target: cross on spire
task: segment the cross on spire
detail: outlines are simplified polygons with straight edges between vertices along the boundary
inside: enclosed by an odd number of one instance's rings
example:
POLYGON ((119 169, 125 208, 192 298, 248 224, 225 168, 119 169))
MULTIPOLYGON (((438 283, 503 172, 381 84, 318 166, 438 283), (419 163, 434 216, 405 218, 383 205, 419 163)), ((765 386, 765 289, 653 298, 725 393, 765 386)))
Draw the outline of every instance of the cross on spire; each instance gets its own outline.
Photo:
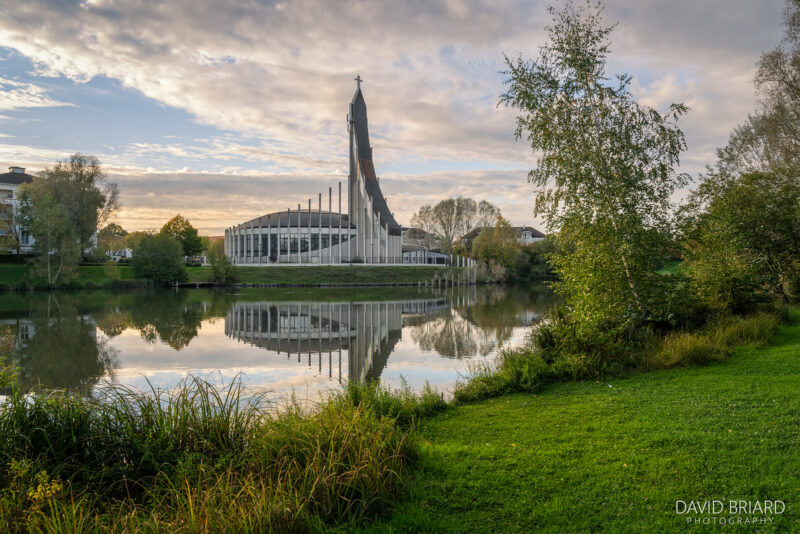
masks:
POLYGON ((362 79, 360 76, 360 74, 359 74, 355 77, 357 78, 354 78, 357 83, 357 90, 360 90, 360 86, 362 81, 362 79))

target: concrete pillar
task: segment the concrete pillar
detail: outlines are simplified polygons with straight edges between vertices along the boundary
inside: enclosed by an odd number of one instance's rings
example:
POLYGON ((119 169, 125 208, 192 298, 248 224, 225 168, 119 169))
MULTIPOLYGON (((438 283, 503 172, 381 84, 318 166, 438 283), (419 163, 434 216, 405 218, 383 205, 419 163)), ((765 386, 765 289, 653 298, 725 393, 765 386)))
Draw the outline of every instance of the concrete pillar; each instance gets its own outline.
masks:
POLYGON ((381 232, 382 234, 381 225, 381 215, 378 211, 376 218, 377 237, 377 241, 376 245, 378 256, 378 262, 379 264, 383 262, 381 248, 381 232))
POLYGON ((250 262, 255 264, 255 256, 256 252, 255 245, 255 237, 254 224, 252 221, 250 224, 250 262))
POLYGON ((267 242, 266 240, 267 248, 266 253, 267 259, 267 263, 271 263, 269 258, 271 254, 271 215, 266 218, 268 219, 267 236, 267 242))
MULTIPOLYGON (((298 264, 302 264, 302 257, 300 245, 301 225, 301 206, 302 205, 298 204, 297 213, 297 239, 298 243, 297 252, 297 260, 298 264)), ((291 252, 291 237, 290 235, 289 249, 291 252)))
MULTIPOLYGON (((342 243, 342 201, 341 194, 342 184, 339 180, 338 187, 338 226, 339 234, 338 241, 339 245, 338 249, 339 263, 340 265, 342 262, 342 251, 344 246, 342 243)), ((349 237, 348 240, 348 257, 349 259, 350 246, 349 237)), ((349 225, 348 227, 348 238, 349 236, 349 225)))

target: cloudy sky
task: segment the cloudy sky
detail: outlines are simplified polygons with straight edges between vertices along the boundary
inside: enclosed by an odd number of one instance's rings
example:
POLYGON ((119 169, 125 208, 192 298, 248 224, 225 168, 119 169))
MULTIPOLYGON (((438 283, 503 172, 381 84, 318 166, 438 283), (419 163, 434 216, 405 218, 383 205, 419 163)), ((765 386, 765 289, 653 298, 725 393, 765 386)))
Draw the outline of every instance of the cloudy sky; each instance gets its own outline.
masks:
MULTIPOLYGON (((536 162, 527 144, 513 140, 514 110, 496 107, 504 82, 502 54, 534 56, 544 37, 546 2, 495 0, 340 1, 336 0, 174 0, 169 2, 137 0, 27 1, 0 0, 0 166, 21 165, 35 172, 76 151, 96 155, 120 187, 123 207, 116 218, 129 230, 156 228, 177 212, 187 216, 204 234, 219 235, 223 228, 264 213, 295 206, 347 177, 346 112, 355 87, 354 76, 360 72, 368 108, 376 168, 389 204, 401 224, 421 205, 453 194, 494 201, 514 224, 532 223, 532 188, 525 175, 536 162)), ((751 81, 759 54, 780 40, 782 0, 616 0, 607 2, 607 20, 620 22, 612 37, 611 71, 632 73, 635 92, 642 101, 663 111, 672 101, 684 101, 692 110, 682 124, 690 147, 682 161, 683 170, 695 174, 714 159, 714 149, 724 144, 730 131, 756 104, 751 81)))

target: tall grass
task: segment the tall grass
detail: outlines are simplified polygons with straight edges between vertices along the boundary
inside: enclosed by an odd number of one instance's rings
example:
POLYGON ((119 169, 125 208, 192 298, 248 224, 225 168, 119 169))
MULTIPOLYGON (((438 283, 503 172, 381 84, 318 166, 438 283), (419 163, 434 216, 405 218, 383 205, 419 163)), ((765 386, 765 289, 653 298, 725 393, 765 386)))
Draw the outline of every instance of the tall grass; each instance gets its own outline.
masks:
POLYGON ((330 525, 369 517, 387 510, 397 497, 417 450, 411 426, 420 415, 442 408, 444 401, 429 388, 420 396, 407 389, 393 393, 373 384, 349 386, 310 410, 294 402, 280 408, 269 407, 260 396, 248 396, 238 379, 222 390, 201 379, 190 378, 171 391, 152 390, 145 392, 113 386, 100 398, 88 399, 62 392, 42 392, 28 397, 14 392, 0 410, 0 532, 53 531, 65 532, 126 531, 213 532, 315 531, 330 525))
POLYGON ((780 306, 745 316, 724 316, 713 319, 703 326, 692 331, 679 331, 660 334, 647 327, 619 334, 583 339, 573 335, 565 316, 556 309, 546 321, 533 328, 524 346, 503 350, 493 362, 478 362, 472 365, 468 375, 455 386, 454 403, 461 404, 513 392, 536 392, 545 384, 557 381, 616 376, 627 370, 649 370, 708 363, 725 360, 736 346, 766 343, 776 332, 780 324, 788 321, 788 310, 780 306))
POLYGON ((645 362, 650 368, 668 368, 698 364, 705 364, 726 359, 735 347, 742 345, 756 345, 766 343, 777 331, 781 323, 785 321, 785 315, 780 311, 776 313, 762 312, 743 317, 727 316, 715 319, 703 328, 695 332, 675 332, 667 335, 660 346, 646 355, 645 362))

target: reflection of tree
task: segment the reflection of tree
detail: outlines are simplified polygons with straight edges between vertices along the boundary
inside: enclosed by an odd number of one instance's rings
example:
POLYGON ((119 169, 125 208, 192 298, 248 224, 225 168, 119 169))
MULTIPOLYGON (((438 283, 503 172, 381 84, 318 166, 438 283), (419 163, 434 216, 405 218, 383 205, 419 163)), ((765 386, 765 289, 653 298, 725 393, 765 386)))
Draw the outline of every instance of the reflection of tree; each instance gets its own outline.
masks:
POLYGON ((471 304, 409 319, 405 323, 410 329, 411 338, 424 350, 431 350, 445 356, 459 358, 481 355, 486 356, 497 346, 503 344, 511 337, 514 327, 527 326, 541 318, 552 306, 555 300, 551 290, 540 285, 524 287, 501 285, 475 287, 472 295, 471 304))
POLYGON ((434 351, 444 356, 456 358, 470 357, 479 353, 486 354, 490 351, 492 347, 487 347, 476 328, 468 322, 455 310, 449 309, 432 315, 428 320, 410 328, 411 339, 418 344, 422 350, 434 351))
POLYGON ((160 340, 177 350, 187 346, 197 334, 203 320, 224 317, 237 296, 225 292, 216 291, 157 291, 116 294, 108 292, 103 307, 94 313, 99 328, 109 337, 115 337, 128 328, 135 328, 146 341, 151 343, 160 340))
POLYGON ((135 294, 130 310, 130 316, 131 326, 139 330, 142 338, 149 342, 155 342, 158 338, 177 351, 188 345, 191 340, 197 336, 203 317, 203 302, 187 302, 188 292, 163 292, 158 294, 158 299, 151 294, 135 294))
POLYGON ((105 374, 115 368, 117 351, 111 347, 106 338, 98 336, 94 320, 79 311, 77 299, 65 294, 50 294, 43 298, 34 299, 29 316, 18 319, 16 327, 20 340, 16 353, 19 367, 18 384, 21 390, 26 391, 39 384, 48 388, 66 388, 86 392, 105 374))

